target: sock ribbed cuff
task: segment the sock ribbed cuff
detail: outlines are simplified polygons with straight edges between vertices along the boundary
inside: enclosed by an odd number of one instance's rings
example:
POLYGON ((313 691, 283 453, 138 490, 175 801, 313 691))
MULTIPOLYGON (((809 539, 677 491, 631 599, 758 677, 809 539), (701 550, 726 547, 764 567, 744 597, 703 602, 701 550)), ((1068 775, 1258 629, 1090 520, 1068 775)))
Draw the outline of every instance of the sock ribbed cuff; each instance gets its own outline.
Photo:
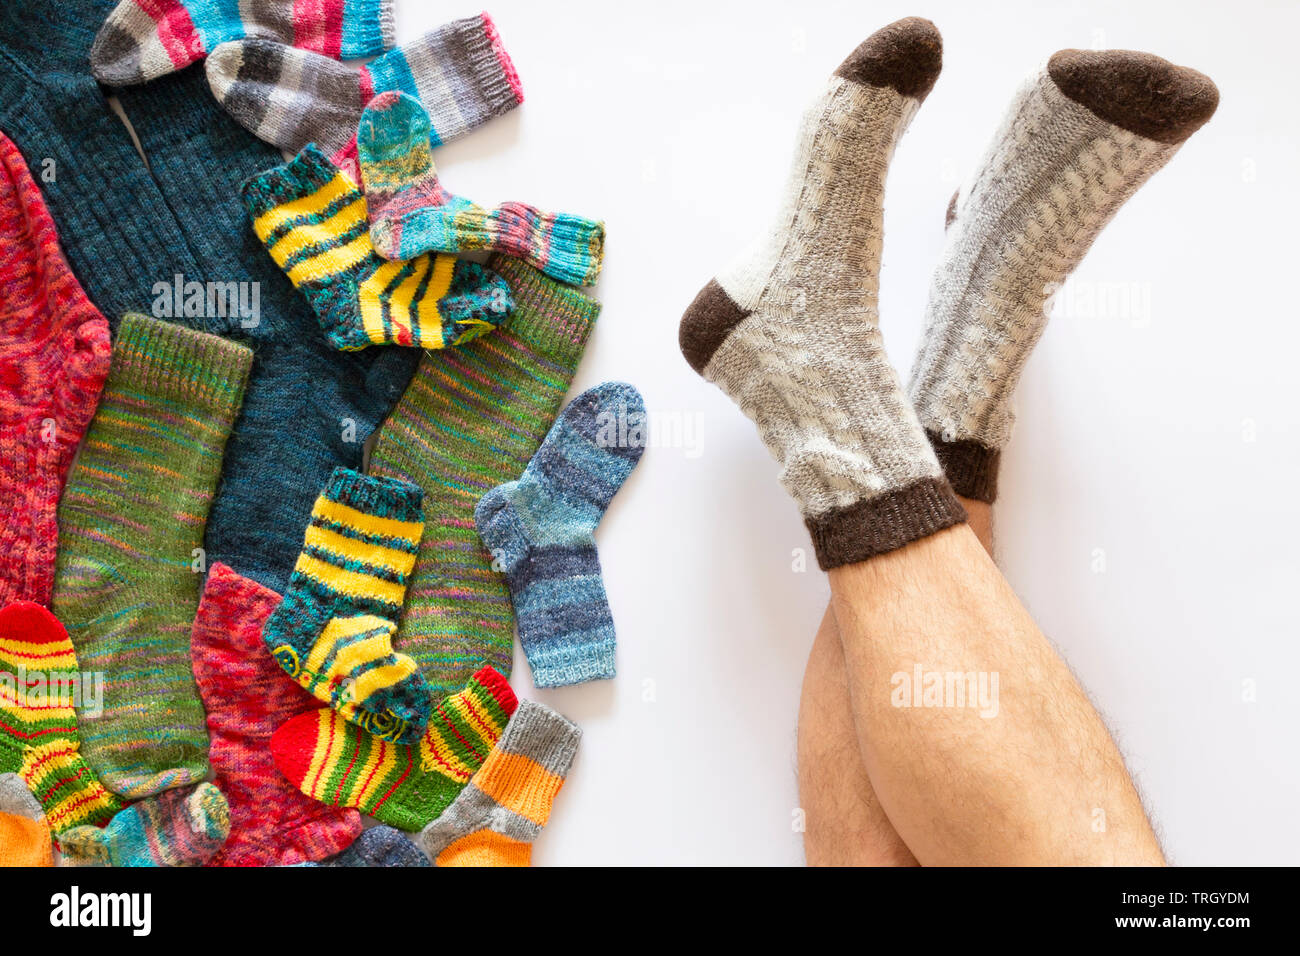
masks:
MULTIPOLYGON (((578 726, 552 709, 534 701, 522 701, 510 722, 493 755, 511 754, 525 757, 549 773, 560 778, 567 777, 583 733, 578 726)), ((519 783, 523 786, 531 786, 529 782, 521 779, 519 783)), ((489 765, 485 763, 484 772, 489 771, 489 765)))
POLYGON ((122 321, 113 348, 112 382, 117 388, 138 389, 164 398, 202 406, 228 430, 238 416, 254 355, 248 347, 216 336, 129 313, 122 321))
POLYGON ((248 179, 242 184, 240 192, 249 213, 255 219, 284 204, 313 194, 341 177, 356 195, 361 195, 355 184, 314 144, 308 144, 291 160, 248 179))
POLYGON ((1001 449, 988 447, 977 441, 968 439, 951 441, 946 441, 936 432, 927 429, 926 434, 954 492, 963 497, 991 504, 995 501, 997 494, 1001 449))
MULTIPOLYGON (((487 13, 446 23, 406 50, 398 49, 375 60, 367 66, 376 93, 399 90, 416 96, 430 106, 440 101, 436 95, 446 87, 445 69, 454 66, 433 53, 451 45, 464 53, 468 81, 487 109, 488 115, 501 115, 524 101, 518 75, 487 13)), ((434 131, 446 129, 435 119, 434 131)))
POLYGON ((502 329, 521 338, 559 364, 576 363, 584 352, 589 336, 602 308, 601 303, 574 287, 551 279, 534 267, 516 258, 495 254, 489 260, 488 266, 505 280, 509 286, 514 300, 514 311, 502 329))
POLYGON ((805 517, 820 567, 825 570, 859 562, 900 548, 914 541, 965 521, 966 514, 946 480, 939 478, 924 478, 904 487, 821 515, 805 517))
POLYGON ((550 688, 571 685, 593 680, 611 679, 616 676, 616 641, 612 638, 588 645, 552 647, 546 646, 531 648, 527 655, 535 686, 539 688, 550 688))
POLYGON ((350 469, 336 468, 322 493, 324 497, 372 516, 403 522, 423 522, 422 509, 423 491, 416 485, 400 479, 363 475, 350 469))

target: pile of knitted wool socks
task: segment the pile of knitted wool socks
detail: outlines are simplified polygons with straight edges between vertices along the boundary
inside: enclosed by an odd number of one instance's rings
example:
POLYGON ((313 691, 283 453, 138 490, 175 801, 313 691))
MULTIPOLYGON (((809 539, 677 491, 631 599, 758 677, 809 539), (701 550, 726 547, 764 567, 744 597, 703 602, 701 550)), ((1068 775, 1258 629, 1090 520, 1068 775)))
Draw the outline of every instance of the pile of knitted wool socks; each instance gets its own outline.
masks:
MULTIPOLYGON (((322 865, 326 866, 525 865, 575 755, 581 731, 550 708, 516 698, 507 681, 516 616, 538 687, 614 676, 614 632, 591 532, 644 449, 644 403, 632 387, 612 382, 583 394, 556 418, 601 307, 578 288, 598 280, 604 252, 603 223, 511 202, 488 210, 444 190, 431 151, 523 102, 520 81, 488 14, 454 22, 395 50, 391 0, 266 0, 227 8, 189 0, 69 0, 49 57, 72 77, 4 114, 30 150, 78 136, 146 202, 115 244, 112 221, 87 216, 77 177, 47 185, 53 218, 17 147, 0 135, 0 239, 7 249, 0 410, 0 495, 11 514, 0 572, 0 669, 18 679, 0 682, 0 865, 50 865, 52 841, 66 866, 322 865), (144 263, 156 258, 145 246, 199 251, 180 276, 247 272, 272 296, 270 325, 215 322, 188 301, 158 319, 130 311, 152 305, 132 284, 106 285, 93 250, 116 244, 144 263), (265 455, 248 444, 322 401, 373 428, 410 378, 362 474, 359 454, 309 451, 254 503, 240 490, 265 455), (264 141, 299 154, 268 170, 270 154, 194 96, 192 64, 203 59, 208 87, 232 118, 264 141), (70 113, 65 92, 114 85, 150 165, 87 92, 70 113), (223 173, 197 181, 192 148, 223 155, 223 173), (236 205, 265 251, 223 231, 236 205), (184 114, 199 132, 179 139, 167 122, 184 114), (487 266, 455 257, 474 250, 493 254, 487 266), (378 55, 358 70, 336 61, 378 55), (272 541, 257 524, 275 513, 272 541), (385 825, 363 831, 362 812, 385 825), (208 550, 232 560, 207 566, 208 550)), ((0 46, 21 63, 32 51, 13 37, 4 12, 0 46)))

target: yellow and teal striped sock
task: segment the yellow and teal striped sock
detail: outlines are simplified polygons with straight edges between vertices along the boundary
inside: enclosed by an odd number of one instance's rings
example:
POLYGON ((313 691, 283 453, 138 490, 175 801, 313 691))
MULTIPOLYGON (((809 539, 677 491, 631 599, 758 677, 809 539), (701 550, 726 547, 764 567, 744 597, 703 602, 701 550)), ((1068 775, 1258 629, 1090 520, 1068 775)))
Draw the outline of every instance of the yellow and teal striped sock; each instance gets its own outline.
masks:
POLYGON ((83 756, 105 786, 117 795, 137 799, 203 779, 208 771, 205 716, 194 681, 189 653, 191 628, 199 604, 205 526, 221 471, 226 442, 240 409, 253 355, 249 348, 215 336, 129 314, 118 329, 107 384, 58 508, 59 544, 52 609, 68 630, 81 670, 104 677, 102 699, 83 693, 76 707, 83 756))
POLYGON ((330 343, 339 350, 359 350, 375 344, 394 344, 433 349, 457 346, 495 330, 514 308, 509 287, 500 276, 478 264, 445 255, 425 255, 391 263, 378 255, 370 239, 367 203, 360 189, 313 144, 309 144, 293 160, 250 179, 242 188, 243 198, 253 220, 254 230, 275 261, 312 305, 330 343))
POLYGON ((401 480, 365 476, 338 467, 315 504, 300 555, 284 599, 268 619, 262 635, 274 659, 303 688, 373 735, 387 740, 410 742, 420 738, 432 709, 431 690, 409 656, 393 653, 392 644, 423 529, 421 488, 401 480))

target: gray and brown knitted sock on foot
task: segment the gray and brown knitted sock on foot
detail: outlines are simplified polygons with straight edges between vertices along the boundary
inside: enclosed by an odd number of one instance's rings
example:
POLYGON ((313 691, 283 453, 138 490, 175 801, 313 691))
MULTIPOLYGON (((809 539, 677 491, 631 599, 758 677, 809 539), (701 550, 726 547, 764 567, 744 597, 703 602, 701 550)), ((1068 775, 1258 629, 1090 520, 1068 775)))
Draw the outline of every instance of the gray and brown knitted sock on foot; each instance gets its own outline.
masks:
POLYGON ((897 142, 940 73, 942 40, 930 21, 909 17, 874 33, 844 61, 804 118, 785 201, 778 221, 748 252, 704 288, 682 318, 679 343, 693 368, 723 389, 757 425, 762 438, 781 466, 781 482, 798 502, 823 569, 859 562, 965 520, 883 347, 878 327, 878 284, 885 175, 897 142))
POLYGON ((1000 451, 1009 438, 1014 418, 1010 400, 1024 364, 1046 325, 1051 297, 1083 258, 1096 236, 1124 202, 1215 112, 1219 91, 1207 76, 1142 52, 1062 50, 1020 89, 973 179, 952 198, 946 246, 931 287, 925 336, 911 375, 909 395, 957 494, 991 503, 996 496, 1000 451))

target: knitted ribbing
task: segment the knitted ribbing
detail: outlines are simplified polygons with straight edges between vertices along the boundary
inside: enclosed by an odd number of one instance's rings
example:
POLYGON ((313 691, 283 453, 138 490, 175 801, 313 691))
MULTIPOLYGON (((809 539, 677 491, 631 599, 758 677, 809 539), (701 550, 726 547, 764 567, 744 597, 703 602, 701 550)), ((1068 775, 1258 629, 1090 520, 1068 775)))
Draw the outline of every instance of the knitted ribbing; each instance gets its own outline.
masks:
POLYGON ((505 678, 491 668, 483 668, 459 691, 440 702, 417 745, 395 744, 370 734, 328 709, 294 718, 275 732, 271 747, 278 768, 302 793, 331 806, 356 808, 382 822, 407 831, 416 832, 436 818, 464 787, 497 743, 518 703, 505 678))
POLYGON ((366 199, 356 185, 311 143, 293 160, 250 179, 241 190, 259 240, 313 307, 329 342, 337 349, 356 350, 387 343, 435 349, 457 346, 494 330, 506 317, 513 304, 505 281, 479 264, 445 255, 424 255, 401 262, 387 262, 377 254, 370 240, 366 199))
POLYGON ((429 688, 410 657, 393 653, 392 642, 423 527, 420 517, 422 491, 412 483, 337 469, 314 506, 304 544, 284 599, 267 620, 262 637, 273 658, 301 687, 339 712, 344 718, 385 739, 410 743, 420 739, 432 705, 429 688))
POLYGON ((390 260, 404 260, 429 252, 497 251, 527 261, 556 280, 587 286, 597 281, 603 260, 605 224, 567 213, 550 213, 518 202, 508 202, 489 209, 452 194, 441 185, 432 158, 430 117, 418 100, 407 94, 392 92, 378 95, 364 111, 358 131, 358 151, 374 245, 379 254, 390 260))
POLYGON ((111 86, 124 86, 152 80, 197 62, 221 43, 247 36, 266 36, 339 59, 372 56, 391 47, 393 40, 392 0, 244 0, 222 3, 209 0, 121 0, 98 33, 89 59, 97 79, 111 86))
POLYGON ((228 804, 220 791, 210 783, 201 783, 193 787, 169 791, 132 805, 118 813, 103 829, 83 825, 59 835, 59 845, 67 864, 75 866, 102 865, 117 867, 201 867, 212 859, 227 838, 230 822, 228 804))
POLYGON ((633 386, 608 382, 582 393, 566 407, 520 478, 490 491, 480 502, 475 513, 477 527, 510 589, 521 641, 537 687, 552 687, 615 677, 615 631, 593 533, 615 494, 639 462, 645 446, 646 416, 643 399, 633 386))
POLYGON ((59 508, 60 546, 52 608, 68 628, 82 668, 105 675, 103 711, 78 710, 83 747, 88 762, 111 791, 136 799, 203 778, 208 771, 205 721, 189 663, 190 632, 199 600, 203 531, 221 470, 224 447, 238 412, 252 359, 248 347, 139 316, 128 316, 120 326, 106 388, 59 508))
POLYGON ((896 144, 939 73, 942 43, 932 23, 912 17, 880 30, 849 55, 804 118, 782 210, 774 227, 703 289, 681 320, 680 345, 692 367, 722 388, 756 424, 761 437, 781 467, 780 480, 799 505, 824 570, 885 553, 965 519, 954 497, 883 348, 878 325, 878 293, 885 175, 896 144))
POLYGON ((267 40, 252 39, 223 44, 209 59, 205 68, 213 94, 239 123, 265 141, 294 154, 313 141, 336 163, 356 179, 356 132, 363 109, 375 95, 395 90, 418 98, 432 116, 431 144, 449 143, 514 108, 524 100, 519 78, 487 13, 443 25, 419 39, 375 59, 358 70, 316 55, 267 40))
POLYGON ((539 703, 522 701, 496 748, 445 812, 419 834, 418 843, 437 866, 530 866, 532 846, 549 819, 553 804, 569 771, 581 737, 581 729, 562 716, 539 703))
POLYGON ((954 196, 946 245, 931 285, 926 330, 911 375, 909 395, 957 493, 989 502, 994 501, 999 453, 1010 437, 1014 419, 1011 398, 1024 365, 1047 323, 1051 299, 1119 208, 1215 110, 1217 91, 1207 77, 1144 53, 1062 51, 1020 88, 972 179, 954 196))
POLYGON ((39 190, 15 145, 0 133, 0 347, 0 515, 0 607, 18 599, 49 604, 57 542, 56 507, 74 452, 91 418, 109 366, 109 327, 105 319, 88 299, 62 256, 55 229, 39 190))
POLYGON ((332 808, 307 798, 278 773, 271 755, 270 740, 275 730, 290 718, 319 709, 319 701, 289 681, 264 646, 262 635, 265 622, 280 602, 281 596, 217 563, 209 573, 193 629, 191 649, 196 680, 206 711, 214 782, 229 801, 230 836, 209 866, 275 866, 327 859, 349 847, 361 831, 360 816, 353 810, 332 808))
POLYGON ((424 489, 424 533, 396 641, 397 648, 415 659, 438 696, 456 691, 485 663, 508 676, 513 661, 514 621, 508 590, 481 542, 474 523, 474 508, 488 490, 520 476, 550 427, 568 389, 601 306, 574 288, 557 283, 523 262, 495 255, 488 264, 511 285, 516 311, 496 333, 458 348, 425 354, 414 380, 379 433, 370 463, 370 473, 409 480, 424 489))
POLYGON ((314 499, 335 466, 360 468, 365 441, 404 390, 420 357, 414 349, 378 348, 342 355, 325 342, 312 309, 254 237, 237 190, 244 180, 283 161, 279 153, 239 127, 211 97, 202 70, 187 70, 117 94, 150 161, 147 166, 89 70, 88 56, 93 36, 115 4, 112 0, 32 0, 23 4, 0 4, 0 123, 39 176, 72 269, 96 304, 114 325, 124 313, 150 306, 172 308, 174 297, 157 289, 173 289, 178 275, 185 284, 233 283, 259 306, 247 319, 236 310, 204 309, 202 315, 173 314, 173 322, 251 341, 257 351, 242 415, 228 445, 222 482, 209 519, 206 544, 209 560, 221 559, 266 586, 285 589, 314 499))

